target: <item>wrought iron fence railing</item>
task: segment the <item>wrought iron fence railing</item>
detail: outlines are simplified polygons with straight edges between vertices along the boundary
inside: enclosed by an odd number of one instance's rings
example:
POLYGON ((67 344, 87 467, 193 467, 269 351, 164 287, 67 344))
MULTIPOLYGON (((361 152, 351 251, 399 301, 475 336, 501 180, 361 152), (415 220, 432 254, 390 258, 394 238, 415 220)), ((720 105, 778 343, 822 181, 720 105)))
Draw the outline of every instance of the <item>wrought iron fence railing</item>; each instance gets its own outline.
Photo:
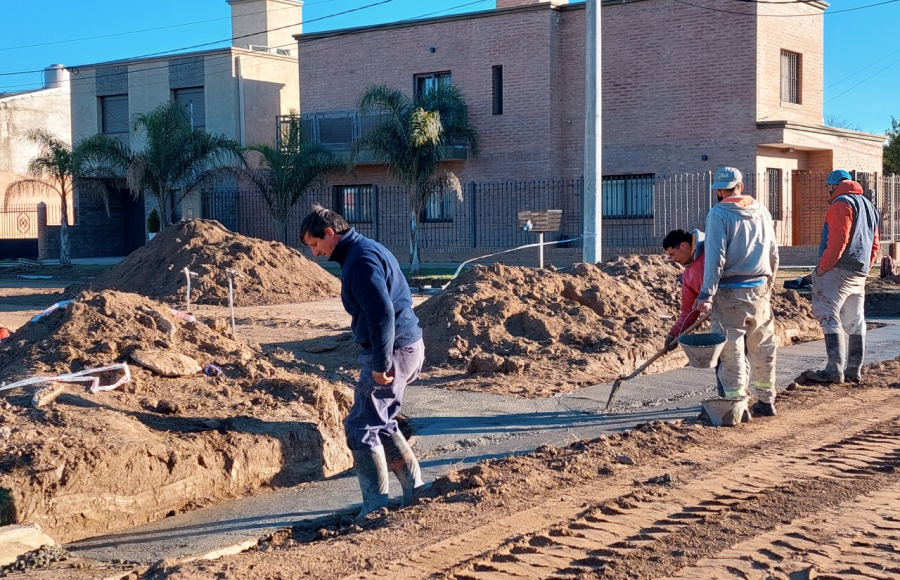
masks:
MULTIPOLYGON (((537 237, 518 228, 517 213, 523 210, 561 209, 563 213, 560 231, 545 236, 545 241, 575 240, 556 246, 577 253, 581 248, 583 183, 582 179, 496 182, 471 182, 463 184, 461 195, 438 191, 418 217, 419 243, 422 255, 438 261, 441 254, 488 253, 535 242, 537 237)), ((662 240, 671 229, 703 229, 708 211, 714 203, 711 172, 664 176, 613 176, 604 178, 602 190, 604 213, 601 242, 606 249, 660 248, 662 240)), ((319 204, 341 213, 360 232, 379 241, 399 256, 408 255, 411 212, 405 188, 398 186, 350 185, 311 190, 294 209, 288 221, 287 244, 300 249, 299 222, 313 204, 319 204)), ((770 170, 756 174, 745 174, 745 193, 756 197, 772 214, 780 246, 818 246, 823 223, 829 204, 829 189, 825 183, 827 173, 770 170)), ((250 191, 216 191, 202 194, 203 217, 220 220, 229 229, 263 239, 276 239, 274 223, 262 198, 250 191)), ((869 176, 865 183, 866 195, 876 203, 882 215, 881 236, 885 242, 900 241, 900 176, 869 176)))

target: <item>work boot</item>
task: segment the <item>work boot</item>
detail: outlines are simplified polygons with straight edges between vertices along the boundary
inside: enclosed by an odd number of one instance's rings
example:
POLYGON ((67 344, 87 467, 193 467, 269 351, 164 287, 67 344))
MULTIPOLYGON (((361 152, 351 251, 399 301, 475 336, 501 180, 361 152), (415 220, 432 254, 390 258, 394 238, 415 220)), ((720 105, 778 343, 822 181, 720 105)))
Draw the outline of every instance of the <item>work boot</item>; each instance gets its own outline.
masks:
POLYGON ((411 505, 415 498, 416 492, 424 488, 419 464, 412 449, 403 434, 398 430, 389 438, 385 439, 384 444, 388 466, 400 482, 403 493, 403 507, 411 505))
POLYGON ((846 369, 844 375, 845 380, 859 383, 862 377, 862 368, 864 356, 865 344, 865 335, 849 335, 848 340, 848 349, 846 369))
POLYGON ((842 383, 844 379, 843 369, 846 362, 846 354, 841 334, 824 334, 827 358, 827 363, 825 369, 818 371, 807 371, 806 376, 809 380, 820 383, 842 383))
POLYGON ((367 514, 388 506, 389 500, 389 489, 388 470, 384 446, 378 447, 352 451, 352 453, 363 500, 362 509, 355 519, 355 523, 359 524, 364 522, 367 514))
POLYGON ((752 416, 776 416, 777 414, 774 403, 765 403, 759 400, 753 404, 750 409, 752 416))

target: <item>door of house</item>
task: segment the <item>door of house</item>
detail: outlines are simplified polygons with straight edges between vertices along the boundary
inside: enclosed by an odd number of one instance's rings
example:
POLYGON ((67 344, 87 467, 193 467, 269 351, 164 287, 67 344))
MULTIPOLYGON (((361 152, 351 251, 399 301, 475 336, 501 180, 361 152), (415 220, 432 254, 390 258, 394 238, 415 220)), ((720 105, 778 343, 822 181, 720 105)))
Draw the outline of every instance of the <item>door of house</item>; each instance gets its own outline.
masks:
POLYGON ((791 177, 791 229, 792 233, 791 238, 793 246, 810 245, 817 243, 816 241, 811 241, 808 234, 808 228, 804 227, 805 220, 809 219, 808 213, 804 211, 805 203, 808 203, 808 199, 805 199, 804 191, 809 190, 808 185, 812 179, 812 172, 804 170, 793 170, 791 177))
POLYGON ((129 254, 146 243, 145 216, 145 211, 143 198, 135 200, 128 190, 118 192, 123 198, 123 224, 125 233, 124 238, 125 252, 129 254))

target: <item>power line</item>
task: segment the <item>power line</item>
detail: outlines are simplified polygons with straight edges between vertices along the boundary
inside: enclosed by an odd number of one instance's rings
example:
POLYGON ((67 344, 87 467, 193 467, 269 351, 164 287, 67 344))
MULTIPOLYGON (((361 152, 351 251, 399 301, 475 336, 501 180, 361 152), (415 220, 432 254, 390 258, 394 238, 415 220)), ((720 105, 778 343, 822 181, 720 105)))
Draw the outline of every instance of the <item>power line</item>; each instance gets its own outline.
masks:
MULTIPOLYGON (((397 23, 409 22, 446 12, 488 2, 492 0, 476 0, 427 13, 421 14, 397 21, 397 23)), ((221 59, 227 61, 221 69, 212 69, 208 71, 212 73, 223 72, 230 69, 230 54, 211 57, 207 57, 207 65, 214 59, 221 59)), ((139 72, 143 75, 149 71, 164 70, 168 72, 148 76, 168 76, 169 62, 160 65, 142 68, 139 72)), ((168 81, 155 81, 151 82, 130 85, 131 88, 138 88, 163 83, 168 81)), ((31 86, 35 83, 14 85, 6 85, 2 88, 31 86)), ((346 37, 349 33, 338 32, 331 38, 346 37)), ((296 43, 293 43, 270 48, 279 48, 296 47, 296 43)), ((78 74, 78 67, 68 67, 74 74, 78 74)), ((175 57, 183 56, 188 58, 192 53, 181 55, 176 54, 170 56, 175 57)), ((254 66, 260 66, 272 60, 267 59, 254 66)), ((73 90, 72 95, 84 94, 88 91, 78 92, 73 90)), ((312 54, 320 51, 308 51, 304 54, 312 54)), ((320 20, 334 15, 314 19, 320 20)), ((97 66, 92 68, 101 68, 103 63, 97 66)), ((113 62, 126 62, 118 60, 113 62)), ((333 48, 332 45, 326 48, 333 48)))
MULTIPOLYGON (((15 50, 62 44, 115 37, 181 27, 190 26, 224 20, 231 20, 232 16, 221 17, 184 23, 179 23, 157 27, 92 36, 69 39, 26 45, 21 45, 5 47, 0 47, 0 52, 4 51, 15 50)), ((240 15, 243 17, 284 10, 296 9, 292 6, 270 10, 263 10, 240 15)), ((305 2, 303 6, 308 6, 336 1, 337 0, 319 0, 315 2, 305 2)))
MULTIPOLYGON (((482 4, 492 0, 475 0, 439 10, 411 17, 396 22, 409 22, 446 12, 478 4, 482 4)), ((205 67, 205 74, 216 74, 231 70, 230 53, 213 58, 226 60, 219 69, 213 66, 205 67)), ((258 58, 259 62, 242 65, 242 70, 254 69, 274 61, 259 54, 252 53, 245 56, 258 58)), ((166 69, 166 71, 148 76, 153 77, 168 77, 169 63, 163 65, 145 68, 135 72, 145 73, 148 71, 166 69)), ((72 95, 93 94, 95 98, 99 98, 88 82, 84 82, 80 85, 88 90, 75 91, 73 86, 72 95)), ((154 81, 138 84, 129 84, 129 89, 137 88, 168 83, 168 78, 164 80, 154 81)), ((342 45, 355 39, 349 37, 342 45)), ((306 51, 310 54, 319 51, 306 51)), ((115 118, 120 122, 126 122, 121 119, 115 118)), ((283 47, 297 45, 293 43, 283 47)), ((341 32, 342 36, 347 34, 341 32)))
MULTIPOLYGON (((254 36, 261 34, 298 26, 339 16, 392 2, 396 0, 380 0, 373 3, 312 19, 261 31, 194 45, 156 52, 118 60, 113 62, 125 62, 169 54, 204 47, 254 36)), ((43 69, 36 70, 0 73, 0 76, 8 76, 25 74, 43 72, 43 69)))
POLYGON ((350 13, 393 2, 394 0, 379 0, 379 1, 359 7, 297 23, 295 23, 261 31, 219 40, 173 49, 122 59, 116 62, 125 62, 169 54, 192 49, 199 48, 250 37, 265 33, 286 29, 350 13))
MULTIPOLYGON (((694 4, 685 0, 673 0, 678 3, 700 9, 717 12, 736 15, 758 17, 798 18, 819 16, 819 13, 799 14, 760 14, 749 12, 740 12, 716 8, 694 4)), ((826 10, 824 13, 825 16, 836 14, 861 10, 899 2, 900 0, 884 0, 884 1, 864 6, 839 10, 826 10)), ((763 4, 778 3, 776 2, 762 2, 757 0, 752 3, 763 4)))
POLYGON ((823 105, 828 103, 847 93, 871 79, 879 74, 884 71, 898 63, 900 63, 900 59, 897 59, 890 64, 872 74, 861 81, 835 96, 830 98, 826 101, 824 101, 823 105))
POLYGON ((900 52, 900 49, 897 49, 886 55, 878 60, 863 68, 856 71, 850 75, 839 80, 824 88, 827 90, 857 75, 881 62, 885 60, 896 53, 900 52))

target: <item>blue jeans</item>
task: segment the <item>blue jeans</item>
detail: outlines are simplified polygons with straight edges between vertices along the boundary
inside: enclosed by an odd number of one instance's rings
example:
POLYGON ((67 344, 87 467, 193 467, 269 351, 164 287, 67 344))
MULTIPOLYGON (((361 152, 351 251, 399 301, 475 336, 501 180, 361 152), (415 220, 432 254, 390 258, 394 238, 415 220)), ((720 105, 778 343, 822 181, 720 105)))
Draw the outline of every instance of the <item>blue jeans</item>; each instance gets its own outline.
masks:
POLYGON ((395 418, 400 411, 406 386, 417 378, 422 368, 424 360, 424 344, 421 339, 414 344, 394 350, 391 359, 391 370, 394 376, 393 381, 387 385, 378 385, 372 375, 371 354, 361 354, 358 359, 362 366, 359 379, 354 390, 354 402, 344 423, 348 446, 353 451, 381 446, 381 435, 389 437, 399 429, 395 418))

